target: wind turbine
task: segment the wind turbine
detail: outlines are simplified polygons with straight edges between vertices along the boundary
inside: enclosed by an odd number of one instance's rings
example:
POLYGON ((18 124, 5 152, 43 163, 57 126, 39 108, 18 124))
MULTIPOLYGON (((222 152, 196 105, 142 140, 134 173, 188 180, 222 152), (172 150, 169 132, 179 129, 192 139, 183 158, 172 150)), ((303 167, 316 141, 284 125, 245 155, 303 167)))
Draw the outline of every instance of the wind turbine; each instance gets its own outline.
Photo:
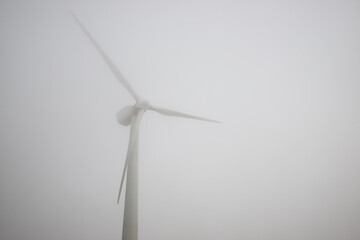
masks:
POLYGON ((140 123, 143 115, 147 110, 151 110, 167 116, 179 117, 206 121, 219 123, 220 122, 208 119, 156 106, 152 105, 146 100, 141 99, 124 77, 122 74, 100 46, 75 15, 70 11, 72 16, 102 57, 105 62, 114 75, 120 82, 125 87, 135 100, 135 105, 128 105, 122 108, 117 114, 117 119, 120 124, 124 126, 130 126, 130 136, 129 143, 118 195, 117 203, 119 203, 124 181, 126 174, 126 187, 124 213, 123 227, 122 240, 138 240, 138 135, 140 123))

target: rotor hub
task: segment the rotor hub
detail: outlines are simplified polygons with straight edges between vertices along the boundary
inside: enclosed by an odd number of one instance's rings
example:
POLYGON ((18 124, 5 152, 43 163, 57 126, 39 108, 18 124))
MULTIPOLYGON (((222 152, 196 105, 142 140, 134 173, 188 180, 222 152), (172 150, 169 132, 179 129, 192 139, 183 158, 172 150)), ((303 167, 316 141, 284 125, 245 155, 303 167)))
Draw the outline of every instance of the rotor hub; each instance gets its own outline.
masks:
POLYGON ((145 110, 149 109, 150 105, 149 106, 149 101, 145 100, 141 100, 135 104, 135 108, 138 109, 145 109, 145 110))

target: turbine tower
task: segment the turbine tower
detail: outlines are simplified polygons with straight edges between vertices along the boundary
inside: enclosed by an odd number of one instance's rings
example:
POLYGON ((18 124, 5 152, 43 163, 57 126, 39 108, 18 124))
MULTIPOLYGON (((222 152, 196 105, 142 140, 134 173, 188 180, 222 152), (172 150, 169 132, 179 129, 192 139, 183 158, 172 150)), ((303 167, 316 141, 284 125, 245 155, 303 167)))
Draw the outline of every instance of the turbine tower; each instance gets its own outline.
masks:
POLYGON ((208 119, 156 106, 152 105, 146 100, 141 99, 124 77, 122 74, 100 46, 75 15, 70 11, 72 16, 102 57, 105 62, 114 75, 120 82, 125 87, 135 100, 135 104, 123 107, 117 114, 117 119, 120 124, 124 126, 130 126, 130 136, 128 148, 123 170, 118 194, 117 203, 119 203, 124 181, 126 174, 126 187, 124 213, 123 225, 122 240, 138 240, 138 136, 140 123, 143 115, 147 110, 151 110, 167 116, 187 118, 206 121, 219 123, 220 122, 208 119))

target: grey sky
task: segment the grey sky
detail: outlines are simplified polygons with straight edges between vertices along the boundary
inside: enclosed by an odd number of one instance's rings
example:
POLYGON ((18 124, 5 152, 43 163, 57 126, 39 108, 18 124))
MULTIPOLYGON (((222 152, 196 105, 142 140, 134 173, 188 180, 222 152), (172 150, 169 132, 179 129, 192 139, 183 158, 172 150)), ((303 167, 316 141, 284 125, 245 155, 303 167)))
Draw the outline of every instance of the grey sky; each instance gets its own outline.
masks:
POLYGON ((113 76, 89 41, 68 13, 68 8, 73 10, 114 61, 138 93, 154 104, 222 121, 218 124, 165 117, 150 111, 145 114, 140 130, 139 175, 139 239, 276 240, 294 239, 303 240, 360 239, 360 233, 360 66, 360 3, 356 1, 119 1, 19 1, 1 0, 0 8, 0 240, 120 239, 124 198, 116 205, 117 192, 126 151, 129 129, 116 124, 116 113, 125 105, 134 103, 132 98, 113 76))

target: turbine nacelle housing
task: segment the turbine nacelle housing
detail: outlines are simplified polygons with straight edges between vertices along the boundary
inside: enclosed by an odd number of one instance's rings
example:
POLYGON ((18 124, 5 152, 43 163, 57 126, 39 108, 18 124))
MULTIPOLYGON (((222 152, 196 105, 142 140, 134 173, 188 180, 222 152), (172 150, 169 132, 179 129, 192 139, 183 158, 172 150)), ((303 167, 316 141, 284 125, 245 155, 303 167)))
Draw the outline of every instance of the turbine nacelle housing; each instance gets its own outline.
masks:
POLYGON ((117 120, 121 125, 126 126, 130 125, 132 117, 136 115, 138 111, 138 110, 143 109, 147 110, 150 106, 148 101, 146 100, 140 100, 134 105, 128 105, 122 108, 117 114, 117 120))
POLYGON ((128 105, 124 107, 117 113, 117 119, 118 123, 124 126, 126 126, 130 125, 132 117, 136 114, 136 109, 134 105, 128 105))

